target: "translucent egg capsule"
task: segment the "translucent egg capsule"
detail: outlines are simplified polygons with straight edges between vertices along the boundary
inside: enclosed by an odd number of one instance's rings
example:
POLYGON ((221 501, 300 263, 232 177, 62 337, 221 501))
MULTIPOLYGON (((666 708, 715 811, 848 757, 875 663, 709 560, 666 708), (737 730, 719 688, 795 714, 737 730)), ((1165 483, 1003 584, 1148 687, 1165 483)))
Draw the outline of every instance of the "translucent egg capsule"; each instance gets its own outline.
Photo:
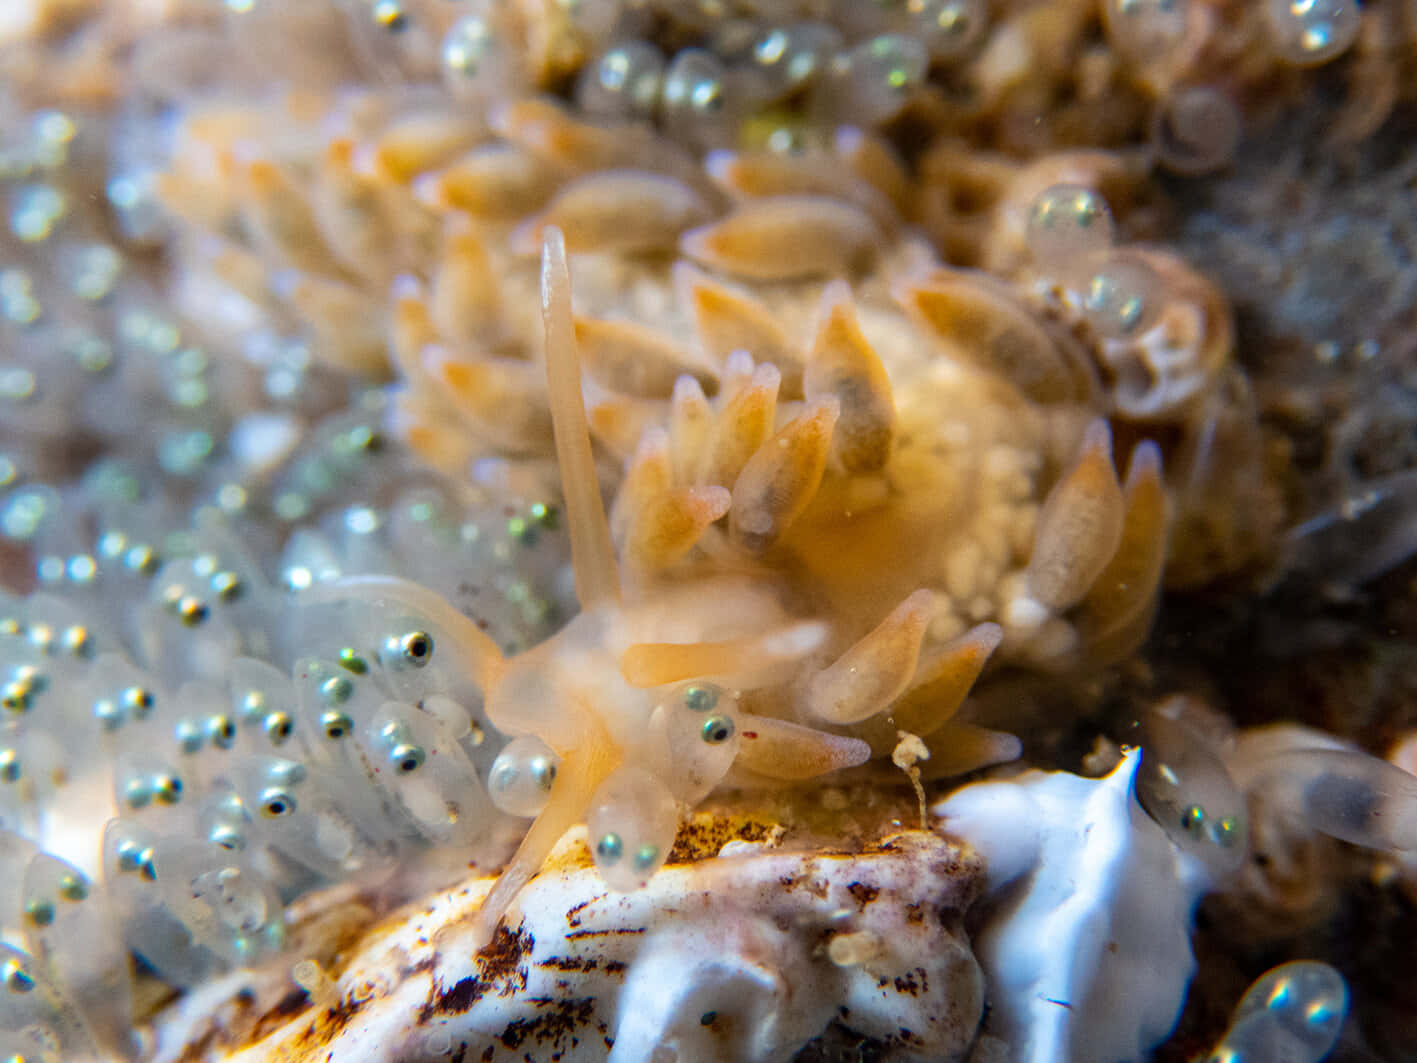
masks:
POLYGON ((439 624, 389 602, 377 600, 352 603, 349 607, 353 613, 352 642, 356 648, 368 647, 366 658, 370 667, 378 667, 381 678, 396 698, 412 703, 432 694, 447 693, 467 678, 456 651, 444 652, 444 646, 452 650, 456 643, 439 624))
POLYGON ((377 757, 370 756, 357 736, 373 719, 386 699, 370 672, 370 658, 346 646, 336 661, 312 659, 297 660, 294 675, 302 732, 309 735, 310 756, 306 760, 330 773, 330 781, 338 787, 336 797, 351 817, 365 826, 371 837, 386 838, 397 832, 394 824, 401 820, 394 805, 385 798, 383 788, 376 783, 381 767, 377 757))
POLYGON ((112 738, 111 745, 119 747, 131 740, 126 736, 128 731, 150 719, 163 699, 152 675, 136 667, 120 654, 102 654, 90 670, 86 683, 82 686, 85 714, 98 728, 101 733, 112 738))
POLYGON ((229 681, 230 711, 240 734, 246 737, 246 744, 259 751, 303 757, 309 753, 310 737, 300 723, 295 689, 290 676, 266 662, 250 658, 239 658, 231 664, 229 681))
POLYGON ((1267 756, 1253 764, 1251 789, 1271 808, 1317 831, 1351 843, 1386 850, 1417 852, 1417 777, 1383 760, 1362 752, 1327 749, 1300 749, 1267 756))
POLYGON ((465 746, 474 748, 482 744, 485 736, 474 720, 467 707, 460 702, 444 695, 433 695, 423 700, 421 707, 428 713, 436 717, 452 736, 465 746))
POLYGON ((15 928, 19 926, 19 918, 22 907, 23 872, 28 863, 40 850, 39 845, 32 839, 33 835, 28 832, 22 834, 10 829, 0 829, 0 928, 15 928))
POLYGON ((347 7, 349 34, 358 54, 376 77, 394 80, 423 80, 435 74, 438 54, 437 41, 426 14, 414 0, 360 0, 347 7))
POLYGON ((113 773, 114 801, 125 815, 140 816, 153 825, 161 824, 164 829, 175 829, 191 819, 189 787, 183 773, 170 761, 154 753, 129 752, 121 755, 116 760, 113 773))
POLYGON ((1212 876, 1219 880, 1234 872, 1244 860, 1248 838, 1244 797, 1228 773, 1218 753, 1203 736, 1184 723, 1153 709, 1144 716, 1139 729, 1143 760, 1135 782, 1138 801, 1178 847, 1202 861, 1212 876))
POLYGON ((1256 980, 1245 993, 1235 1011, 1229 1029, 1207 1059, 1207 1063, 1317 1063, 1329 1053, 1337 1041, 1348 1007, 1348 990, 1342 975, 1329 965, 1315 961, 1296 961, 1275 967, 1256 980))
POLYGON ((274 757, 239 757, 226 773, 243 805, 252 811, 252 841, 268 845, 318 873, 333 879, 387 864, 387 856, 361 828, 336 801, 344 792, 329 775, 296 762, 274 757))
POLYGON ((369 675, 367 659, 350 648, 338 661, 303 658, 296 662, 293 674, 297 701, 304 725, 312 735, 315 747, 324 753, 323 759, 333 763, 341 763, 348 759, 346 739, 352 739, 357 728, 368 722, 383 699, 369 675))
POLYGON ((590 845, 594 861, 607 885, 616 890, 629 891, 642 887, 665 862, 673 845, 678 823, 678 814, 673 795, 658 778, 636 766, 625 766, 613 773, 597 790, 592 800, 587 820, 590 845))
POLYGON ((1114 254, 1089 260, 1092 265, 1088 279, 1081 293, 1081 307, 1085 317, 1098 334, 1107 339, 1118 339, 1140 335, 1153 326, 1159 318, 1165 295, 1165 284, 1158 272, 1137 256, 1114 254))
POLYGON ((139 608, 138 627, 143 659, 168 686, 176 686, 185 678, 198 677, 216 680, 222 679, 231 659, 242 652, 240 633, 230 620, 213 602, 214 595, 209 585, 210 576, 190 558, 167 562, 154 579, 146 602, 139 608))
POLYGON ((61 1063, 61 1057, 55 1049, 58 1038, 45 1028, 30 1024, 21 1032, 0 1031, 0 1058, 9 1063, 61 1063))
POLYGON ((66 1060, 100 1058, 93 1036, 76 1009, 67 1005, 43 972, 42 965, 28 953, 7 943, 0 942, 0 1028, 9 1040, 2 1045, 6 1051, 32 1053, 19 1058, 56 1063, 66 1060))
POLYGON ((1240 115, 1234 103, 1221 90, 1206 86, 1189 86, 1176 89, 1158 104, 1151 123, 1150 142, 1159 164, 1172 172, 1187 176, 1198 176, 1221 169, 1232 161, 1241 134, 1240 115))
POLYGON ((23 725, 13 724, 0 726, 0 826, 33 837, 41 837, 58 791, 68 777, 76 750, 66 748, 54 734, 27 721, 23 725))
POLYGON ((729 139, 737 109, 733 99, 728 70, 713 52, 690 47, 676 54, 665 73, 660 98, 660 117, 666 128, 674 134, 701 145, 721 143, 729 139))
POLYGON ((560 758, 539 738, 529 735, 516 738, 507 744, 495 759, 488 775, 488 792, 493 803, 501 810, 515 816, 530 817, 538 815, 546 805, 556 776, 560 758))
POLYGON ((155 854, 160 835, 135 821, 121 818, 108 821, 103 832, 103 864, 104 880, 126 945, 171 984, 186 987, 195 986, 212 973, 216 957, 209 951, 195 943, 191 933, 166 902, 156 880, 155 854))
POLYGON ((26 637, 47 656, 61 661, 92 660, 103 647, 101 639, 82 609, 72 602, 51 594, 37 593, 29 596, 25 603, 26 637))
POLYGON ((797 91, 821 75, 830 61, 842 48, 841 32, 830 24, 821 22, 800 22, 766 29, 753 42, 750 52, 751 67, 767 98, 779 98, 797 91))
POLYGON ((1181 45, 1186 35, 1190 11, 1189 0, 1104 0, 1102 7, 1104 26, 1109 40, 1117 51, 1136 67, 1144 67, 1164 61, 1181 45))
POLYGON ((988 6, 983 0, 907 0, 905 5, 910 33, 922 40, 934 61, 947 61, 957 58, 970 50, 983 34, 988 22, 988 6))
POLYGON ((159 840, 151 852, 156 883, 166 902, 191 934, 194 941, 234 964, 249 965, 279 951, 285 940, 284 912, 274 886, 241 855, 211 843, 170 837, 159 840))
POLYGON ((652 726, 663 729, 669 752, 669 769, 664 776, 677 800, 692 804, 702 799, 719 783, 732 765, 741 743, 737 693, 713 683, 701 681, 682 684, 669 688, 654 710, 652 726))
POLYGON ((480 14, 468 14, 455 21, 445 33, 440 46, 440 63, 444 82, 455 97, 468 102, 482 102, 525 80, 514 51, 503 39, 499 28, 491 19, 480 14))
POLYGON ((615 44, 584 69, 577 86, 577 99, 582 110, 588 115, 616 119, 645 120, 653 116, 659 100, 666 64, 661 52, 647 41, 631 40, 615 44))
MULTIPOLYGON (((196 680, 182 684, 173 700, 173 705, 179 714, 171 723, 172 745, 168 746, 179 766, 192 784, 203 785, 219 767, 226 754, 235 749, 242 736, 230 705, 225 685, 203 680, 196 680)), ((259 747, 249 740, 246 745, 253 751, 259 747)))
POLYGON ((491 807, 476 769, 459 744, 437 718, 407 704, 385 703, 360 736, 363 749, 375 767, 380 784, 393 795, 422 835, 437 844, 466 844, 487 834, 491 807))
POLYGON ((27 947, 47 977, 65 997, 80 1009, 90 1030, 104 1046, 127 1059, 131 1054, 132 1009, 129 958, 116 925, 106 896, 76 866, 42 852, 32 859, 24 873, 22 923, 27 947))
POLYGON ((820 90, 821 102, 836 120, 871 125, 884 123, 896 115, 923 81, 929 67, 929 55, 924 43, 913 37, 897 34, 884 34, 862 42, 834 60, 820 90))
POLYGON ((1297 66, 1314 66, 1328 62, 1346 51, 1356 39, 1361 25, 1361 7, 1355 0, 1266 0, 1264 8, 1269 23, 1273 45, 1282 58, 1297 66))
POLYGON ((224 785, 219 785, 201 799, 197 808, 198 836, 231 851, 239 852, 245 850, 250 843, 253 818, 238 794, 224 785))
POLYGON ((1047 275, 1055 276, 1066 283, 1076 272, 1081 261, 1109 250, 1115 240, 1115 224, 1105 199, 1091 188, 1074 184, 1060 184, 1048 187, 1034 199, 1029 209, 1025 237, 1030 252, 1039 269, 1047 275))
POLYGON ((39 702, 44 692, 51 684, 50 672, 41 664, 32 663, 23 652, 4 655, 9 658, 0 668, 0 709, 4 718, 16 719, 32 711, 39 702))

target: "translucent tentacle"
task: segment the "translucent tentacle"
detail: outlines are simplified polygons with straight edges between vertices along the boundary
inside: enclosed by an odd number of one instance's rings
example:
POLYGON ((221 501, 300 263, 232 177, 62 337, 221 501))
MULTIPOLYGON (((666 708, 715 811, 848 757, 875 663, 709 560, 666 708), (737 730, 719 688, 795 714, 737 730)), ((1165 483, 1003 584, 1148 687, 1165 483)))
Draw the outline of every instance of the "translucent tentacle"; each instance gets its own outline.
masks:
POLYGON ((1079 607, 1077 622, 1089 660, 1104 663, 1127 655, 1141 643, 1148 629, 1165 562, 1169 514, 1161 468, 1161 454, 1156 445, 1146 440, 1133 451, 1123 492, 1125 508, 1120 546, 1079 607))
POLYGON ((547 381, 555 431, 555 442, 568 518, 577 596, 583 609, 589 609, 602 602, 619 600, 618 566, 599 489, 585 411, 571 306, 570 282, 564 240, 556 227, 548 227, 544 234, 542 269, 542 312, 546 338, 547 381))
POLYGON ((813 676, 808 688, 808 705, 815 715, 832 723, 843 724, 860 722, 884 709, 906 689, 915 673, 920 650, 934 608, 934 594, 926 588, 911 594, 876 627, 830 665, 813 676))
POLYGON ((904 695, 890 714, 899 729, 928 737, 952 718, 962 704, 1004 634, 997 624, 986 623, 978 625, 950 643, 919 669, 916 682, 904 695))
POLYGON ((1080 602, 1116 552, 1121 540, 1125 504, 1112 462, 1110 428, 1100 419, 1088 426, 1078 458, 1051 491, 1039 516, 1032 555, 1026 574, 1027 596, 1011 604, 1012 623, 1029 628, 1051 613, 1056 614, 1080 602))
POLYGON ((801 780, 865 763, 871 756, 870 746, 862 740, 828 733, 786 721, 744 713, 740 718, 742 739, 737 764, 750 771, 770 778, 784 780, 801 780))
POLYGON ((729 679, 760 677, 786 665, 790 666, 821 646, 827 634, 826 624, 808 621, 775 630, 764 635, 715 642, 681 643, 644 643, 631 646, 622 655, 620 667, 626 681, 637 687, 646 688, 708 676, 729 679))
POLYGON ((841 413, 833 434, 832 452, 849 472, 875 471, 884 467, 891 453, 896 416, 890 381, 880 360, 860 330, 848 285, 839 281, 828 286, 823 298, 822 320, 808 359, 804 384, 807 397, 831 394, 841 403, 841 413))

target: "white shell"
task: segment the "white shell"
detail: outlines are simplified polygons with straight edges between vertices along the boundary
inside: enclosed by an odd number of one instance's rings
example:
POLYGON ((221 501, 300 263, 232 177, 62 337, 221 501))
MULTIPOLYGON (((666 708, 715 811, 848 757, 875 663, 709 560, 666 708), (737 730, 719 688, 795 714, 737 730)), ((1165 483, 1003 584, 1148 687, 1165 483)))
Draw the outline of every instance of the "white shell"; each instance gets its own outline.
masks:
POLYGON ((1008 896, 993 912, 975 946, 990 983, 990 1032, 1009 1042, 1014 1063, 1114 1063, 1144 1058, 1173 1028, 1196 966, 1189 939, 1193 908, 1206 887, 1200 864, 1180 852, 1138 804, 1133 788, 1140 755, 1132 751, 1106 778, 1088 779, 1060 772, 1029 771, 1011 781, 978 783, 958 791, 932 808, 948 833, 965 838, 987 859, 989 894, 1008 896))

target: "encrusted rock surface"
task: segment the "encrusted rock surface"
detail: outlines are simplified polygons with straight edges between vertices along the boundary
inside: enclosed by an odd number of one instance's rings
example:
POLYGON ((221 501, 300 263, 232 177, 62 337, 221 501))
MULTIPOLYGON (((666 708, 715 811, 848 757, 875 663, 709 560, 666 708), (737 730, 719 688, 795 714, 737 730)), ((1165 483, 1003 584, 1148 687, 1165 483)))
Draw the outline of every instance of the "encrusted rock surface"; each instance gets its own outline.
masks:
POLYGON ((964 930, 965 915, 982 886, 982 862, 965 847, 924 831, 891 834, 857 852, 778 848, 783 830, 758 818, 716 819, 701 815, 684 835, 688 846, 726 841, 718 857, 670 864, 642 891, 609 894, 592 865, 581 830, 569 834, 484 949, 474 947, 472 918, 495 880, 472 879, 355 931, 343 918, 298 933, 308 955, 326 957, 329 982, 308 991, 293 987, 284 968, 236 973, 179 1002, 157 1027, 157 1060, 208 1059, 229 1052, 234 1060, 368 1060, 375 1044, 380 1058, 393 1060, 584 1061, 609 1059, 618 1063, 710 1060, 763 1062, 787 1060, 826 1030, 871 1044, 876 1059, 927 1061, 963 1058, 974 1038, 984 1006, 984 982, 964 930))

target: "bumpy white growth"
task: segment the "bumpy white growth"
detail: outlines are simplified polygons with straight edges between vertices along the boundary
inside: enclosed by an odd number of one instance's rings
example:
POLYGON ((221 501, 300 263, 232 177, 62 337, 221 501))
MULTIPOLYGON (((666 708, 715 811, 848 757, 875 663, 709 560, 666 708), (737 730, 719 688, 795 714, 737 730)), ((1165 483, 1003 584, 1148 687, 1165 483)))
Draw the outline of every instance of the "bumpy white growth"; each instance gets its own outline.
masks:
POLYGON ((988 862, 988 890, 998 896, 1009 890, 975 944, 989 980, 992 1032, 1009 1042, 1016 1063, 1112 1063, 1143 1058, 1173 1027, 1196 963, 1188 940, 1192 911, 1206 884, 1201 864, 1176 848, 1140 806, 1133 792, 1140 755, 1131 752, 1111 774, 1097 781, 1063 773, 1028 772, 1009 782, 984 782, 967 787, 932 808, 947 832, 968 839, 988 862))
MULTIPOLYGON (((669 866, 632 894, 609 893, 586 853, 584 831, 576 831, 551 855, 550 866, 523 891, 491 947, 476 951, 472 916, 491 888, 486 878, 443 893, 365 939, 331 987, 353 1018, 333 1022, 321 1006, 299 1013, 263 1042, 231 1057, 249 1063, 305 1052, 332 1062, 375 1059, 433 1060, 449 1054, 478 1060, 620 1063, 786 1061, 834 1020, 888 1046, 885 1058, 899 1063, 960 1058, 973 1040, 983 1007, 984 980, 958 925, 977 890, 979 865, 952 843, 924 831, 898 835, 860 855, 783 852, 758 844, 732 841, 719 859, 669 866), (835 949, 831 941, 874 942, 874 948, 835 949)), ((200 1001, 181 1004, 159 1024, 157 1061, 173 1060, 224 1022, 222 999, 243 991, 274 1008, 285 991, 283 971, 243 972, 203 988, 200 1001)))

